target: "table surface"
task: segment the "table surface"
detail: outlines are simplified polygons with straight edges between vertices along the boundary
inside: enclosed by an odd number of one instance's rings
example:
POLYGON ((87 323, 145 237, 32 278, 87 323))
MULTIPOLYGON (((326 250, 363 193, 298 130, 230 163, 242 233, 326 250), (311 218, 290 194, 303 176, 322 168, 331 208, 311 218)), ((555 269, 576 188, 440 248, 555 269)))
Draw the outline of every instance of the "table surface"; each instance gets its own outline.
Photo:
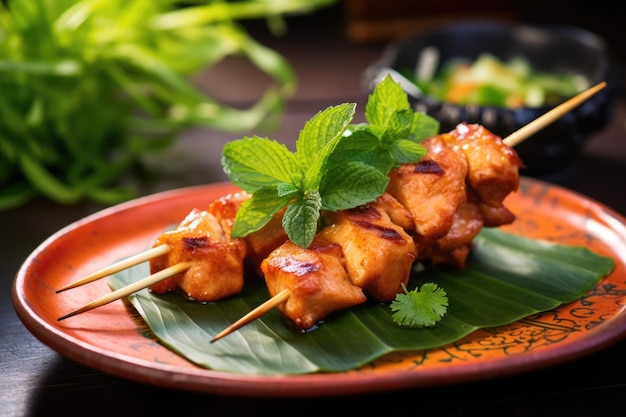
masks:
MULTIPOLYGON (((273 399, 220 396, 173 390, 134 382, 94 370, 61 356, 31 335, 16 315, 11 298, 11 289, 16 272, 29 254, 50 235, 67 225, 103 208, 89 202, 68 206, 62 206, 40 199, 18 209, 0 212, 0 229, 5 237, 0 243, 0 416, 81 415, 88 413, 92 416, 130 415, 136 413, 165 415, 169 412, 192 413, 255 412, 261 410, 278 415, 338 415, 348 409, 356 413, 404 413, 445 416, 500 415, 522 416, 565 415, 600 415, 623 408, 623 397, 626 393, 626 340, 622 340, 595 353, 574 361, 536 371, 467 384, 346 397, 273 399)), ((299 75, 299 91, 289 103, 280 129, 267 134, 283 143, 293 143, 305 121, 322 108, 344 102, 356 102, 361 109, 366 98, 359 77, 365 67, 380 56, 383 45, 354 43, 342 36, 341 31, 330 31, 322 35, 293 29, 281 39, 268 38, 268 43, 288 58, 299 75)), ((626 163, 626 101, 620 97, 609 125, 590 139, 576 165, 577 170, 559 184, 600 202, 622 214, 626 214, 626 195, 624 191, 622 170, 626 163)), ((141 184, 141 194, 146 194, 181 187, 227 180, 219 164, 219 152, 224 142, 244 135, 204 130, 194 130, 185 133, 166 154, 152 157, 146 164, 154 172, 150 182, 141 184)), ((235 103, 248 104, 262 87, 260 78, 247 73, 252 70, 236 60, 199 75, 197 80, 200 86, 235 103)))

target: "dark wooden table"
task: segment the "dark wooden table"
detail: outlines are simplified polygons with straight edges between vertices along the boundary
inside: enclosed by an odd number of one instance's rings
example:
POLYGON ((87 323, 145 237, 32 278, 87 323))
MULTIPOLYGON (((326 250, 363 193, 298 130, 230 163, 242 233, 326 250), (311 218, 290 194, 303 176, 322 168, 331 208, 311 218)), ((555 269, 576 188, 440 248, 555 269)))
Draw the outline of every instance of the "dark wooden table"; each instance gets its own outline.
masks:
MULTIPOLYGON (((352 414, 465 416, 543 416, 556 415, 581 416, 614 414, 625 408, 623 399, 626 394, 626 339, 574 361, 536 371, 468 384, 337 398, 309 398, 273 399, 218 396, 173 390, 134 382, 94 370, 63 357, 32 336, 21 323, 12 305, 11 288, 15 274, 30 252, 57 230, 104 207, 89 203, 62 206, 40 199, 18 209, 0 212, 0 324, 0 416, 61 416, 166 415, 176 413, 198 416, 222 414, 241 415, 264 412, 276 415, 344 415, 348 410, 352 414)), ((341 34, 301 32, 271 43, 291 61, 300 77, 300 89, 289 105, 280 129, 267 135, 283 142, 292 144, 304 122, 320 109, 343 102, 357 102, 362 113, 365 97, 359 78, 363 69, 380 55, 383 46, 350 43, 341 34)), ((626 215, 626 196, 623 179, 626 162, 626 101, 621 97, 609 125, 591 138, 577 164, 577 170, 561 183, 626 215)), ((223 142, 243 136, 207 130, 194 130, 186 133, 166 155, 152 157, 147 165, 154 171, 152 181, 141 184, 141 194, 148 194, 174 188, 226 180, 218 160, 223 142)), ((199 82, 234 102, 247 103, 259 88, 258 80, 237 62, 231 62, 200 76, 199 82), (232 74, 239 77, 235 82, 228 81, 232 74)))

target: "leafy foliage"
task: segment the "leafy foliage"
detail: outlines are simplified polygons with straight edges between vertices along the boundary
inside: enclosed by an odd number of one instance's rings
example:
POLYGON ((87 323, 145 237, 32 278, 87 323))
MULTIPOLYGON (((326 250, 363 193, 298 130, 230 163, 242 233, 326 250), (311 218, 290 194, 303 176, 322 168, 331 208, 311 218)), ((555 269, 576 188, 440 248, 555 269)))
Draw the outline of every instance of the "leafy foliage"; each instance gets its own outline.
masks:
POLYGON ((276 24, 284 14, 307 12, 333 2, 329 0, 244 0, 235 2, 204 0, 182 2, 174 0, 133 0, 14 0, 0 3, 0 154, 0 209, 15 207, 40 194, 60 203, 69 204, 85 199, 110 204, 132 198, 135 190, 118 186, 120 178, 146 154, 167 148, 181 130, 193 126, 206 126, 221 130, 239 132, 258 127, 270 128, 279 123, 285 100, 295 91, 296 77, 289 63, 278 53, 258 43, 248 35, 237 19, 266 18, 276 24), (243 56, 273 81, 266 91, 249 109, 235 108, 212 98, 191 84, 189 76, 217 64, 229 56, 243 56))

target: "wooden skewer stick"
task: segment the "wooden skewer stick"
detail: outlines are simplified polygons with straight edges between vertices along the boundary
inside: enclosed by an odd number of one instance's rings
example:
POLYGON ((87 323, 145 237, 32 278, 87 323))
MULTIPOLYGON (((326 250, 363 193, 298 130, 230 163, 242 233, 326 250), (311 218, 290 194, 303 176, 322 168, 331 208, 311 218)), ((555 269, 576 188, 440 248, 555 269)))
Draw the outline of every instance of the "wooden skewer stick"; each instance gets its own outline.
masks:
POLYGON ((511 147, 515 146, 555 121, 582 103, 602 89, 606 87, 606 82, 603 81, 571 98, 563 103, 547 112, 521 128, 514 132, 503 140, 505 144, 511 147))
POLYGON ((150 249, 108 266, 100 270, 88 275, 83 278, 78 280, 55 291, 58 293, 83 285, 113 274, 148 260, 165 254, 170 251, 169 245, 163 244, 150 249))
MULTIPOLYGON (((547 126, 573 109, 602 89, 606 86, 606 82, 602 82, 582 92, 551 110, 514 132, 503 140, 506 145, 513 147, 547 126)), ((275 307, 286 301, 290 295, 289 289, 285 289, 254 309, 214 337, 211 341, 212 343, 240 328, 252 321, 255 320, 275 307)))
POLYGON ((186 270, 193 265, 189 262, 181 262, 149 276, 103 296, 57 319, 59 321, 63 320, 70 317, 96 308, 112 302, 148 287, 154 284, 186 270))
POLYGON ((289 289, 284 289, 251 311, 221 332, 212 339, 210 343, 214 343, 216 341, 260 317, 279 305, 288 300, 290 293, 289 289))

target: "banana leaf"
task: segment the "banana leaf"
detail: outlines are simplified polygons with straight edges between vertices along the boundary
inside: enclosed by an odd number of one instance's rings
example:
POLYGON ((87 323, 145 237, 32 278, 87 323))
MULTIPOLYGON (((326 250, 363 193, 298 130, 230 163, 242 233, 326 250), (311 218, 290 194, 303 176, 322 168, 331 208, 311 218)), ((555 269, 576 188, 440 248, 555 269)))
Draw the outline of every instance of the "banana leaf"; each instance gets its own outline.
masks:
MULTIPOLYGON (((408 328, 394 324, 389 305, 371 302, 333 313, 311 330, 304 332, 294 330, 276 309, 215 343, 210 342, 213 337, 269 297, 262 278, 248 275, 244 291, 240 295, 212 303, 199 303, 187 300, 179 294, 156 295, 144 289, 130 297, 132 303, 161 343, 197 365, 215 370, 249 374, 279 375, 345 371, 362 366, 391 352, 424 350, 449 345, 478 329, 505 325, 539 312, 546 311, 581 298, 614 269, 614 260, 598 255, 585 248, 529 239, 495 229, 485 229, 474 239, 474 246, 464 270, 455 270, 445 266, 417 269, 411 275, 409 289, 427 282, 435 282, 447 292, 449 301, 447 314, 432 328, 408 328)), ((109 284, 115 289, 149 275, 148 267, 144 264, 109 277, 109 284)))

